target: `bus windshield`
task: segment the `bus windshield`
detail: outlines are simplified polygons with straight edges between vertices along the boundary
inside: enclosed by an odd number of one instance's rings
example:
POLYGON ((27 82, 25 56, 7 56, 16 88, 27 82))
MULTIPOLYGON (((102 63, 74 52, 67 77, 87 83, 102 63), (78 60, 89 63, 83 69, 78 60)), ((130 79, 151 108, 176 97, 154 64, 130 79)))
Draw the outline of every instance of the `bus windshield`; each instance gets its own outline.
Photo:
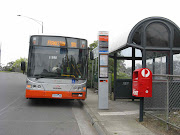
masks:
POLYGON ((61 48, 53 47, 35 46, 31 46, 30 51, 29 63, 27 75, 28 77, 43 78, 67 78, 86 79, 87 77, 87 50, 85 49, 71 48, 61 48))

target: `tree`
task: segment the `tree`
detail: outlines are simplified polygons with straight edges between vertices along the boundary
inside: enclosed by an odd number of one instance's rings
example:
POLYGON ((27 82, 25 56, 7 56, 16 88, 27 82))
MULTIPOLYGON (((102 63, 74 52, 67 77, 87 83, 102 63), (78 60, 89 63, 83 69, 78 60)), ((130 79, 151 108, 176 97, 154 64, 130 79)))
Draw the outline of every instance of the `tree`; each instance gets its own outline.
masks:
POLYGON ((8 71, 14 71, 13 68, 14 61, 10 61, 12 62, 7 63, 8 69, 9 67, 8 71))
POLYGON ((91 51, 98 46, 98 40, 95 41, 89 45, 91 51))
POLYGON ((14 61, 10 61, 12 62, 8 62, 7 65, 7 66, 12 67, 14 63, 14 61))
POLYGON ((23 61, 27 63, 28 62, 27 58, 22 58, 18 59, 14 62, 13 67, 20 67, 21 66, 21 62, 23 62, 23 61))
POLYGON ((26 58, 19 58, 21 59, 17 59, 14 63, 13 66, 15 69, 15 71, 20 72, 21 70, 20 71, 21 67, 21 62, 23 62, 23 60, 26 64, 26 68, 27 66, 28 59, 26 58))
POLYGON ((6 71, 12 71, 13 69, 13 64, 14 62, 12 60, 10 63, 9 61, 6 65, 6 66, 3 67, 3 70, 6 71))
MULTIPOLYGON (((92 74, 92 62, 95 60, 90 60, 90 58, 88 58, 88 79, 87 86, 90 87, 91 85, 91 79, 93 79, 92 76, 91 72, 92 74)), ((91 51, 98 46, 98 41, 95 41, 89 45, 90 49, 90 51, 91 51)), ((94 66, 95 68, 95 63, 94 66)), ((98 66, 98 65, 97 64, 97 66, 98 66)), ((93 74, 93 76, 94 76, 94 75, 93 74)))

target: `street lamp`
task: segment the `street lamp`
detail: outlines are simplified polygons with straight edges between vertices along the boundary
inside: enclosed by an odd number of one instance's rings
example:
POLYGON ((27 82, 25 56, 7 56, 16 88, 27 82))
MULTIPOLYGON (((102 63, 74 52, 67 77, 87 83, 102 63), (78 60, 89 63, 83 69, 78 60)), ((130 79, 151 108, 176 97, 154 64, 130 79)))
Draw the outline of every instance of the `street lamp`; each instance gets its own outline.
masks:
POLYGON ((30 19, 34 21, 42 26, 42 34, 43 32, 43 22, 35 19, 34 18, 26 17, 28 16, 16 15, 19 16, 24 17, 30 19))

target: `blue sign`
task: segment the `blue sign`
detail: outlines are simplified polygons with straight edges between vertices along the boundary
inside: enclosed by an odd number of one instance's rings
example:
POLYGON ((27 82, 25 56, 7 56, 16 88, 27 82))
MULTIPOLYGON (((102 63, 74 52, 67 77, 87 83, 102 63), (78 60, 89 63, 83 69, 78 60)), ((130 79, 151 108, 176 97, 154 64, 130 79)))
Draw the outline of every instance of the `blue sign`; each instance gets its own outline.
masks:
POLYGON ((75 79, 72 79, 72 84, 75 84, 75 79))
POLYGON ((98 51, 101 52, 109 52, 107 51, 98 51))

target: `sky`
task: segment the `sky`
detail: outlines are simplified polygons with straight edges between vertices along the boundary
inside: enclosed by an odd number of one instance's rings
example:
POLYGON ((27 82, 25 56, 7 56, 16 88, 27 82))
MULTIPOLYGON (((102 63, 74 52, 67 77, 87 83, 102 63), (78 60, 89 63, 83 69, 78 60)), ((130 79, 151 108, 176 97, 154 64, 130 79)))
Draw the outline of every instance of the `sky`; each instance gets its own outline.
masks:
POLYGON ((133 24, 134 25, 143 19, 148 17, 155 16, 159 16, 167 18, 173 21, 180 27, 179 6, 179 0, 151 0, 147 1, 143 0, 5 0, 7 1, 0 0, 0 32, 1 54, 1 62, 4 66, 9 62, 21 58, 19 57, 28 58, 29 39, 30 35, 41 34, 41 25, 37 23, 37 22, 27 18, 28 17, 41 21, 43 21, 44 30, 43 34, 50 35, 54 35, 74 37, 87 39, 89 44, 93 43, 97 38, 98 31, 109 31, 110 40, 117 41, 113 39, 121 38, 119 32, 126 31, 126 27, 127 27, 133 24), (23 15, 20 17, 16 15, 23 15))

